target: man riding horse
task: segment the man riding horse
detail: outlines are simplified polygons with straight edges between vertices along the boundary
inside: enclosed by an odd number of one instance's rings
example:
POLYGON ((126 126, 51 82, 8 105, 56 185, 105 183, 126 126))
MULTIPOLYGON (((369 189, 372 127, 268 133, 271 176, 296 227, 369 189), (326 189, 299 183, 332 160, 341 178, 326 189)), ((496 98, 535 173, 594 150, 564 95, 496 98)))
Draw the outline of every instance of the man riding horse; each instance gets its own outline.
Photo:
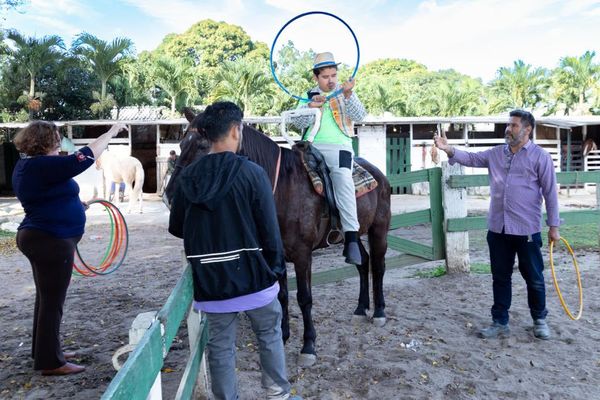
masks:
MULTIPOLYGON (((319 140, 314 141, 321 151, 328 147, 333 161, 328 161, 334 168, 334 179, 336 203, 342 211, 342 227, 347 234, 344 254, 348 262, 356 264, 360 279, 358 303, 352 318, 371 321, 377 326, 383 326, 386 322, 383 281, 387 248, 387 236, 391 221, 390 198, 391 189, 385 175, 366 160, 357 158, 356 162, 370 174, 377 183, 357 199, 351 175, 353 153, 352 146, 352 122, 364 118, 364 107, 352 92, 354 82, 337 85, 336 65, 331 54, 317 55, 316 66, 326 68, 315 73, 315 81, 324 83, 317 88, 319 97, 300 107, 318 106, 328 110, 326 117, 321 120, 321 128, 318 132, 319 140), (327 101, 322 94, 341 87, 342 93, 327 101), (372 276, 373 312, 368 318, 367 312, 371 307, 369 285, 372 276), (361 233, 368 237, 368 251, 358 239, 361 233), (347 176, 350 183, 349 187, 340 188, 339 181, 347 176), (328 143, 327 137, 338 135, 339 142, 328 143), (324 130, 333 124, 335 129, 324 130), (326 79, 323 75, 334 73, 326 79)), ((314 188, 300 152, 279 146, 265 134, 244 123, 242 131, 242 154, 265 170, 271 182, 286 261, 294 264, 297 282, 297 298, 304 324, 302 348, 298 360, 299 365, 310 366, 316 362, 316 332, 312 317, 313 298, 311 285, 312 275, 312 250, 328 246, 331 214, 327 212, 327 203, 314 188)), ((189 109, 184 113, 190 124, 184 138, 180 143, 181 151, 174 173, 165 191, 166 199, 170 201, 178 185, 180 172, 195 160, 205 157, 210 151, 210 140, 200 127, 203 116, 193 114, 189 109)), ((287 277, 285 274, 280 281, 279 299, 283 309, 282 332, 284 343, 290 336, 287 291, 287 277)), ((295 124, 307 127, 312 121, 298 119, 295 124)))
MULTIPOLYGON (((309 141, 322 154, 329 169, 336 203, 339 212, 345 240, 343 254, 347 263, 358 265, 362 265, 362 258, 358 243, 359 237, 358 232, 360 227, 357 215, 357 209, 354 184, 352 174, 354 152, 352 145, 352 138, 354 134, 353 123, 360 121, 366 116, 366 110, 353 90, 356 81, 350 80, 338 85, 337 71, 339 63, 336 63, 331 52, 316 54, 313 67, 313 77, 318 85, 307 93, 311 101, 301 103, 298 108, 319 108, 321 112, 320 126, 314 137, 309 137, 307 132, 302 139, 309 141), (329 100, 326 96, 330 93, 335 93, 329 100)), ((300 129, 304 129, 315 123, 315 115, 292 117, 291 123, 300 129)))

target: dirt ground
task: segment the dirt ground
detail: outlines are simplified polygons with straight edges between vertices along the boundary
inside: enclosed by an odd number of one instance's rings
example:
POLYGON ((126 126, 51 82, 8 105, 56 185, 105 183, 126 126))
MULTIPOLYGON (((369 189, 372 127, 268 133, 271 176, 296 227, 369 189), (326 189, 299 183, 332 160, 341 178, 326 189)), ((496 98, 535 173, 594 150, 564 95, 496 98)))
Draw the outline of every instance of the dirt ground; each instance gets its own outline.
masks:
MULTIPOLYGON (((533 338, 524 282, 516 272, 513 284, 513 305, 511 311, 511 336, 497 340, 483 340, 477 337, 477 330, 488 323, 491 300, 491 274, 480 274, 419 278, 416 273, 440 266, 443 262, 434 262, 387 271, 384 282, 388 323, 379 329, 369 322, 352 322, 351 315, 358 299, 358 279, 313 287, 313 315, 317 332, 318 361, 310 368, 298 367, 297 358, 302 336, 302 320, 294 292, 290 292, 291 338, 286 347, 289 374, 294 393, 310 399, 600 399, 599 305, 596 299, 600 298, 599 255, 597 251, 577 252, 583 282, 585 307, 582 320, 572 322, 561 309, 550 275, 546 274, 551 341, 540 341, 533 338)), ((101 396, 115 373, 110 360, 114 351, 127 342, 129 326, 138 313, 160 309, 173 288, 182 270, 181 242, 166 232, 168 214, 158 201, 149 199, 143 215, 126 215, 130 231, 130 246, 125 264, 112 275, 94 278, 74 277, 67 297, 62 328, 64 348, 80 353, 79 362, 89 368, 83 374, 67 377, 42 377, 33 370, 30 356, 32 315, 35 290, 28 261, 1 237, 0 326, 0 399, 95 399, 101 396)), ((244 319, 238 339, 238 373, 242 399, 263 399, 256 344, 248 323, 244 319)), ((166 361, 163 386, 164 398, 173 398, 178 378, 183 371, 186 354, 186 330, 183 326, 166 361)), ((83 253, 92 255, 105 244, 107 226, 101 215, 92 215, 81 248, 83 253)), ((577 289, 567 254, 560 253, 556 264, 565 297, 572 309, 577 309, 577 289)), ((315 271, 342 265, 340 247, 317 251, 315 258, 315 271)), ((488 263, 487 249, 480 244, 471 250, 471 263, 488 263)), ((414 228, 399 234, 426 241, 428 229, 414 228)))

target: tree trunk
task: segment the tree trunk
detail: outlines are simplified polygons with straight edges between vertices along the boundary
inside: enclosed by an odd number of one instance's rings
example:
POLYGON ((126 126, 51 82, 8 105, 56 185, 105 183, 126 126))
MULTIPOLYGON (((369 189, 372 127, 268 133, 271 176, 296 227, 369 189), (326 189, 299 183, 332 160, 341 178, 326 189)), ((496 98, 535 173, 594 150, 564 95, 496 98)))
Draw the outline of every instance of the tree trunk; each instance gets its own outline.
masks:
POLYGON ((106 96, 107 80, 102 80, 101 95, 100 101, 105 101, 103 100, 107 97, 106 96))
POLYGON ((174 113, 175 113, 176 105, 176 98, 177 97, 173 96, 171 98, 171 112, 174 113))
POLYGON ((32 74, 30 76, 30 81, 29 96, 29 100, 33 99, 35 94, 35 76, 36 75, 32 74))
POLYGON ((31 73, 30 78, 30 84, 29 93, 28 97, 27 102, 28 120, 31 121, 34 119, 34 112, 31 106, 31 101, 33 100, 35 93, 35 75, 31 73))

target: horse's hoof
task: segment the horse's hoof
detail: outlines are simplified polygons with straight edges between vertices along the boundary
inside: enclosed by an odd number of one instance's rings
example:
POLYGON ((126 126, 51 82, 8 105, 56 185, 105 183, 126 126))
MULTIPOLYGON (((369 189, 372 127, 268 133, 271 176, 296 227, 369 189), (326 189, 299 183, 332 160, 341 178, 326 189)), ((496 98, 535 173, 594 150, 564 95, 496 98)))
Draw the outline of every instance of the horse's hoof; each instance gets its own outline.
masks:
POLYGON ((312 354, 304 353, 300 353, 299 357, 298 358, 298 362, 299 366, 304 367, 309 367, 313 366, 316 362, 316 355, 312 354))
POLYGON ((352 315, 352 323, 363 323, 367 321, 367 316, 365 315, 359 315, 356 314, 352 315))
POLYGON ((385 325, 386 321, 386 317, 380 317, 376 318, 373 318, 373 325, 377 327, 382 327, 385 325))

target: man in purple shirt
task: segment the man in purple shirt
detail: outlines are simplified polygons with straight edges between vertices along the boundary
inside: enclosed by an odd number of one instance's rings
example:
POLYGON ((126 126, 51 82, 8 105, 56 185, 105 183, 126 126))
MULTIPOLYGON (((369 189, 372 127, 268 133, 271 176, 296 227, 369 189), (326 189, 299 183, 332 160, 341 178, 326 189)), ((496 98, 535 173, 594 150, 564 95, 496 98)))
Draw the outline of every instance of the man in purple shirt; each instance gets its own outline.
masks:
POLYGON ((480 331, 480 335, 485 338, 492 338, 509 334, 508 313, 511 303, 511 279, 515 257, 518 256, 520 272, 527 284, 528 302, 531 316, 534 321, 534 334, 536 338, 547 339, 551 336, 545 320, 547 314, 543 270, 544 266, 541 251, 542 241, 541 237, 542 221, 541 205, 544 198, 546 206, 549 242, 558 241, 560 236, 558 227, 560 223, 555 171, 551 156, 544 149, 530 141, 530 135, 535 127, 535 119, 531 113, 521 110, 512 110, 505 134, 506 145, 500 145, 482 152, 474 153, 456 149, 448 144, 445 137, 435 136, 434 140, 437 147, 447 153, 450 164, 458 163, 467 166, 489 168, 491 199, 488 217, 488 241, 493 282, 493 292, 494 302, 491 311, 493 321, 491 326, 480 331))

